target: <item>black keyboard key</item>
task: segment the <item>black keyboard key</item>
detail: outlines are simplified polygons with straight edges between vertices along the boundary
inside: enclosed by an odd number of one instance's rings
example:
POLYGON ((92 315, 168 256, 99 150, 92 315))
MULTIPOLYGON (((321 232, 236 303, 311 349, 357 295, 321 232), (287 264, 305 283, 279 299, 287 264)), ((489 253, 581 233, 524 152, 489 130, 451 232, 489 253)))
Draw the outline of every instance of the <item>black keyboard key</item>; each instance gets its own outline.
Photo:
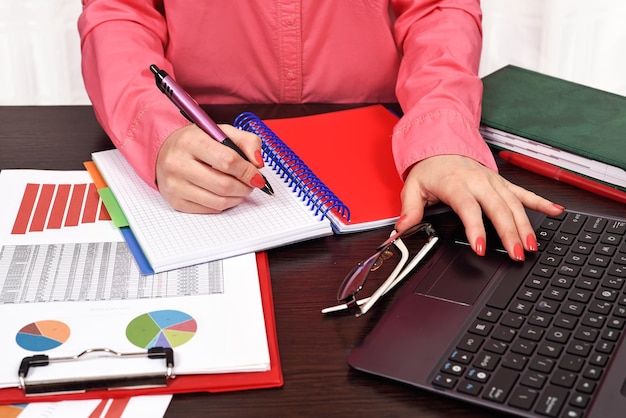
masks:
POLYGON ((452 376, 445 374, 440 374, 437 374, 433 380, 433 385, 448 389, 452 389, 455 385, 457 383, 458 379, 452 376))
POLYGON ((569 354, 563 355, 559 362, 558 367, 565 370, 573 372, 580 372, 585 364, 585 359, 581 357, 576 356, 569 354))
POLYGON ((535 412, 550 417, 554 417, 558 416, 569 395, 569 391, 563 388, 550 385, 544 390, 542 392, 537 404, 535 412))
POLYGON ((604 229, 607 224, 607 220, 605 218, 599 217, 593 217, 588 220, 588 221, 584 228, 585 231, 590 232, 597 233, 601 233, 604 229))
POLYGON ((575 373, 560 369, 559 369, 554 372, 550 381, 551 384, 563 387, 569 389, 573 387, 577 378, 577 374, 575 373))
POLYGON ((540 389, 544 386, 547 379, 547 375, 542 373, 531 371, 527 371, 522 377, 520 384, 528 387, 536 389, 540 389))
POLYGON ((576 339, 592 343, 596 341, 600 333, 599 330, 593 328, 587 327, 581 327, 576 330, 574 336, 576 339))
POLYGON ((520 329, 523 324, 525 320, 525 316, 512 313, 509 313, 505 314, 500 322, 500 324, 511 328, 520 329))
POLYGON ((521 339, 517 339, 511 346, 511 352, 519 354, 526 356, 530 356, 534 352, 536 347, 536 343, 521 339))
POLYGON ((509 343, 516 337, 517 331, 511 328, 503 326, 499 326, 493 331, 492 338, 496 340, 509 343))
POLYGON ((590 399, 589 396, 579 394, 575 394, 570 400, 570 405, 574 406, 575 407, 583 409, 587 407, 590 399))
POLYGON ((466 380, 460 382, 458 387, 458 391, 472 396, 478 396, 482 388, 482 385, 466 380))
POLYGON ((571 331, 564 329, 555 327, 550 329, 546 335, 546 341, 548 341, 561 344, 565 344, 569 340, 571 333, 571 331))
POLYGON ((552 359, 545 357, 535 357, 530 361, 529 369, 535 371, 543 373, 550 373, 554 367, 555 361, 552 359))
POLYGON ((602 373, 602 368, 595 366, 591 366, 591 365, 586 367, 583 373, 583 376, 588 379, 594 380, 598 380, 601 377, 602 373))
POLYGON ((560 314, 555 318, 554 325, 557 327, 569 330, 573 330, 578 322, 578 319, 574 316, 566 314, 560 314))
POLYGON ((593 347, 592 344, 576 340, 573 340, 567 347, 566 352, 576 356, 587 357, 593 347))
POLYGON ((469 369, 466 375, 467 379, 481 383, 484 383, 488 381, 491 375, 491 374, 485 371, 476 369, 477 368, 473 368, 469 369))
POLYGON ((539 392, 533 389, 527 388, 522 386, 518 386, 513 392, 510 399, 509 404, 517 408, 525 410, 531 410, 539 394, 539 392))
POLYGON ((580 231, 587 220, 587 216, 577 213, 567 217, 563 223, 560 230, 565 233, 570 234, 577 235, 580 231))
POLYGON ((500 357, 496 355, 486 352, 478 355, 473 365, 478 368, 489 371, 493 371, 496 367, 500 361, 500 357))
POLYGON ((457 346, 458 349, 466 351, 472 353, 477 353, 480 347, 484 341, 484 338, 474 335, 468 333, 459 343, 457 346))
POLYGON ((497 354, 501 354, 505 353, 508 347, 508 344, 504 342, 494 340, 490 340, 486 342, 484 346, 484 350, 490 352, 497 354))
POLYGON ((610 221, 609 225, 606 229, 607 232, 616 234, 621 235, 626 235, 626 222, 624 221, 610 221))
POLYGON ((528 362, 529 358, 520 354, 513 353, 509 353, 502 361, 502 366, 513 370, 522 371, 525 367, 528 362))
POLYGON ((480 320, 476 320, 468 330, 469 333, 475 334, 481 336, 486 336, 490 334, 492 327, 493 329, 493 324, 480 320))
POLYGON ((514 385, 518 378, 518 373, 512 370, 504 369, 500 369, 493 375, 488 384, 487 384, 483 393, 483 398, 499 403, 504 403, 514 385))
POLYGON ((587 379, 580 379, 575 389, 579 392, 589 394, 593 393, 597 385, 597 383, 591 380, 587 379))
POLYGON ((470 354, 459 350, 456 350, 450 355, 449 360, 455 362, 466 365, 470 363, 473 359, 473 355, 470 354))
POLYGON ((497 322, 502 314, 501 311, 493 308, 485 307, 478 316, 478 319, 484 320, 493 323, 497 322))
POLYGON ((544 341, 540 346, 537 353, 543 356, 546 356, 552 358, 558 358, 564 350, 564 345, 548 341, 544 341))

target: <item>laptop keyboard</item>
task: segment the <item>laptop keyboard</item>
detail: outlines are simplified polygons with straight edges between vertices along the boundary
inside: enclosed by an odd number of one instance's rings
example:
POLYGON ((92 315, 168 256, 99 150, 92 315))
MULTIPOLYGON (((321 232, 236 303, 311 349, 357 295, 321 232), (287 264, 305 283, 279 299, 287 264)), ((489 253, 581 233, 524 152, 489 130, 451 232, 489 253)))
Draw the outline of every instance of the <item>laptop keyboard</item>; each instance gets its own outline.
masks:
POLYGON ((618 220, 565 211, 560 217, 547 217, 536 231, 539 247, 536 259, 527 274, 507 276, 497 288, 434 376, 433 385, 492 402, 519 414, 574 418, 583 417, 624 330, 626 322, 626 222, 618 220))

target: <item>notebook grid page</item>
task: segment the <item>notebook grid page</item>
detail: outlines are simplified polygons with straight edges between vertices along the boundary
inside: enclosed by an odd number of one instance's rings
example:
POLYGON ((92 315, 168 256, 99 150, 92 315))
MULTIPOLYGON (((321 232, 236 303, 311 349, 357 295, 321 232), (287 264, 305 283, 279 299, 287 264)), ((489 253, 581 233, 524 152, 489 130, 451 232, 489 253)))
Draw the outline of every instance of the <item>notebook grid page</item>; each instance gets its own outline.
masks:
MULTIPOLYGON (((143 182, 117 149, 94 154, 94 160, 114 194, 146 256, 154 267, 156 260, 165 260, 170 259, 175 262, 175 254, 179 254, 182 258, 205 254, 212 250, 229 252, 233 248, 240 247, 241 241, 248 241, 252 243, 272 241, 270 237, 277 237, 307 228, 315 229, 326 224, 330 228, 327 221, 321 222, 307 206, 294 195, 281 178, 269 169, 264 169, 263 173, 274 188, 275 193, 272 197, 255 189, 243 203, 218 215, 186 214, 173 210, 158 192, 143 182)), ((211 261, 211 257, 203 257, 203 261, 211 261)))

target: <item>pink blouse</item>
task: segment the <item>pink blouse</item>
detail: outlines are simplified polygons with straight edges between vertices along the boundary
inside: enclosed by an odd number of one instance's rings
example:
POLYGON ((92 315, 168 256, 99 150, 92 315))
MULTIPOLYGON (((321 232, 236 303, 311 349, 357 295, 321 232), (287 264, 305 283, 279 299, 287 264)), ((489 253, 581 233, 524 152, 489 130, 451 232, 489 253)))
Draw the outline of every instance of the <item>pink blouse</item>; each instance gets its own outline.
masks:
MULTIPOLYGON (((477 75, 482 38, 480 1, 475 0, 208 0, 185 2, 178 0, 83 0, 84 8, 78 22, 83 58, 83 76, 96 116, 106 132, 144 180, 154 187, 156 158, 162 143, 173 131, 189 123, 157 88, 148 66, 153 63, 168 72, 200 103, 224 104, 235 103, 371 103, 400 101, 404 114, 394 130, 392 139, 395 161, 400 176, 416 162, 434 155, 457 154, 468 156, 495 170, 494 158, 478 132, 481 109, 482 84, 477 75)), ((352 138, 356 147, 360 139, 352 138)))

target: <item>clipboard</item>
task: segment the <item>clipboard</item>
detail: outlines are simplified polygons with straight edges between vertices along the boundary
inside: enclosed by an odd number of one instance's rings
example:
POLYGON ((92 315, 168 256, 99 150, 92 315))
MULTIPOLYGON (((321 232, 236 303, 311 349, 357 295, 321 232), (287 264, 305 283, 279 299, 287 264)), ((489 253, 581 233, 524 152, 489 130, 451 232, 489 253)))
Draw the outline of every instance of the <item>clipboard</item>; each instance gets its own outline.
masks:
MULTIPOLYGON (((279 387, 283 386, 283 377, 278 348, 278 343, 275 322, 273 297, 271 285, 269 266, 266 253, 262 252, 256 254, 258 272, 270 360, 270 369, 262 372, 252 372, 213 374, 185 375, 168 378, 163 386, 155 387, 147 387, 143 385, 130 388, 99 389, 89 390, 79 393, 41 394, 34 396, 27 396, 24 390, 19 388, 12 388, 0 389, 0 404, 18 404, 34 402, 49 402, 65 400, 97 399, 112 398, 123 398, 131 396, 174 394, 196 392, 206 392, 215 393, 232 391, 279 387)), ((167 356, 158 356, 156 360, 164 370, 167 375, 167 356), (165 366, 161 362, 162 357, 166 357, 165 366)), ((16 375, 20 365, 15 365, 16 375)))

